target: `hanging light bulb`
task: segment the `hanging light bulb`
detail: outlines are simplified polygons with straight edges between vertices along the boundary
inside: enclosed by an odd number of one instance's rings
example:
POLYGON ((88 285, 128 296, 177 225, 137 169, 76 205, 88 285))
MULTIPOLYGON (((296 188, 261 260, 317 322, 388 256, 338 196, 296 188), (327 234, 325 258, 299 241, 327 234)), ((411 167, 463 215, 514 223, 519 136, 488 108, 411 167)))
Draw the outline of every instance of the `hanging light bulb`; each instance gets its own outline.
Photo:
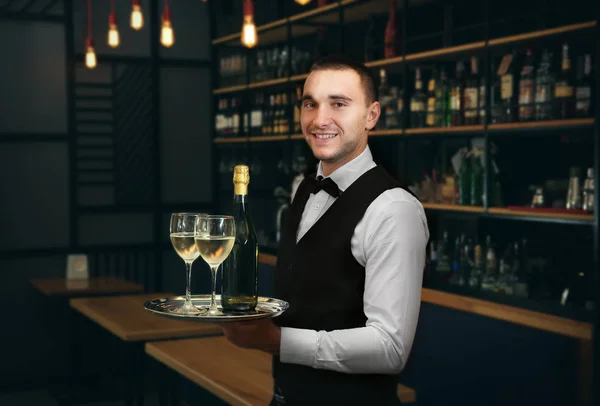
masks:
POLYGON ((257 43, 257 32, 256 27, 254 23, 253 16, 254 13, 252 0, 244 0, 244 13, 241 40, 244 45, 249 48, 254 47, 257 43))
POLYGON ((167 48, 172 46, 174 43, 174 32, 172 26, 171 16, 168 1, 169 0, 165 0, 165 4, 162 16, 162 24, 160 40, 162 45, 167 48))
POLYGON ((144 23, 141 9, 140 0, 133 0, 133 5, 131 14, 130 19, 130 24, 132 28, 136 30, 140 30, 142 28, 144 23))
POLYGON ((89 36, 86 41, 86 52, 85 63, 88 68, 92 69, 96 67, 97 63, 96 55, 95 53, 93 39, 89 36))
POLYGON ((88 68, 91 69, 95 68, 97 64, 96 56, 94 48, 94 43, 92 37, 92 17, 91 0, 87 0, 88 24, 88 33, 86 41, 86 50, 85 63, 88 68))
POLYGON ((295 0, 295 2, 303 6, 309 3, 310 3, 311 0, 295 0))
POLYGON ((109 15, 109 22, 108 43, 110 47, 114 48, 118 47, 120 43, 120 39, 119 32, 117 28, 116 20, 116 16, 114 4, 114 0, 111 0, 111 11, 109 15))

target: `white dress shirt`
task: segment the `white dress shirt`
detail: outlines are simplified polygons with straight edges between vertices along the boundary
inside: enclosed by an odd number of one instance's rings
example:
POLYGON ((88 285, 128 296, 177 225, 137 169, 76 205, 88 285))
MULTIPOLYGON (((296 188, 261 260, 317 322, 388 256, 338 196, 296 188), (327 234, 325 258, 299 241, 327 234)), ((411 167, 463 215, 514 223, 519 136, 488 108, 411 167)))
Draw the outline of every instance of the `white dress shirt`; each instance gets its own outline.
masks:
MULTIPOLYGON (((348 373, 379 373, 388 374, 399 373, 406 363, 412 346, 419 314, 422 282, 429 232, 423 207, 417 199, 401 188, 394 188, 384 192, 371 203, 355 229, 351 242, 351 251, 358 263, 365 267, 365 288, 363 298, 363 308, 367 319, 365 327, 326 332, 285 327, 281 327, 280 361, 348 373)), ((329 176, 336 182, 342 192, 363 174, 375 166, 369 146, 358 157, 338 169, 329 176)), ((297 233, 297 242, 328 209, 336 199, 323 190, 310 195, 303 212, 297 233)), ((319 164, 317 175, 323 175, 322 165, 319 164)))

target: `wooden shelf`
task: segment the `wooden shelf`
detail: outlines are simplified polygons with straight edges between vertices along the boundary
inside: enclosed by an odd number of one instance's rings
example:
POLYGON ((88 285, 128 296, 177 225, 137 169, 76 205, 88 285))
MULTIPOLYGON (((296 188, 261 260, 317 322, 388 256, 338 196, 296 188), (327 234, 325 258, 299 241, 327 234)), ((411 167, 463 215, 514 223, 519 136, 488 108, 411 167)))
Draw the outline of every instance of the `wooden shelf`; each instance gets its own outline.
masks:
POLYGON ((543 121, 520 122, 491 124, 487 127, 491 131, 510 130, 525 129, 538 129, 560 127, 592 126, 595 121, 593 118, 578 118, 576 119, 553 120, 543 121))
POLYGON ((458 133, 479 132, 483 132, 485 128, 483 125, 470 125, 466 126, 444 127, 413 128, 406 129, 405 134, 408 135, 441 134, 458 133))
POLYGON ((369 131, 369 136, 385 136, 402 135, 403 133, 403 129, 399 128, 401 129, 391 129, 375 130, 369 131))
POLYGON ((512 210, 507 208, 488 208, 488 214, 508 216, 523 217, 532 217, 549 219, 562 220, 571 220, 589 222, 591 223, 594 219, 594 214, 582 214, 560 213, 554 213, 512 210))
POLYGON ((515 43, 520 41, 524 41, 539 38, 555 35, 563 33, 572 32, 596 27, 597 23, 596 21, 591 21, 587 22, 579 23, 554 28, 536 31, 528 33, 504 37, 493 39, 489 41, 489 45, 492 46, 515 43))
POLYGON ((289 81, 289 78, 285 77, 287 78, 280 78, 274 79, 258 82, 250 83, 247 88, 256 88, 272 86, 281 84, 285 83, 289 81))
POLYGON ((476 213, 484 213, 484 208, 480 206, 475 206, 452 204, 430 203, 426 202, 422 204, 425 209, 437 210, 454 211, 476 213))
POLYGON ((271 135, 269 136, 255 136, 249 137, 249 141, 252 142, 264 142, 277 141, 281 141, 288 140, 290 136, 286 135, 271 135))
POLYGON ((525 326, 574 338, 586 340, 591 340, 592 336, 592 324, 520 308, 496 303, 480 299, 473 298, 426 288, 422 288, 422 302, 434 304, 466 312, 480 315, 525 326))
POLYGON ((295 75, 290 77, 290 81, 293 82, 305 80, 308 77, 308 73, 304 73, 306 74, 295 75))
POLYGON ((217 137, 213 139, 213 142, 218 144, 235 143, 244 143, 249 141, 249 137, 226 137, 228 138, 222 137, 217 137))
POLYGON ((295 140, 302 140, 304 139, 304 135, 302 134, 294 134, 290 136, 290 139, 295 140))
POLYGON ((248 87, 248 85, 238 85, 236 86, 232 86, 215 89, 213 90, 213 94, 219 94, 232 93, 234 92, 246 90, 248 87))
MULTIPOLYGON (((421 302, 433 304, 512 323, 517 324, 582 340, 592 340, 592 324, 521 308, 455 294, 427 288, 422 288, 421 302)), ((259 254, 259 262, 270 265, 276 265, 276 256, 264 254, 259 254)))
POLYGON ((403 62, 405 60, 404 56, 397 56, 399 57, 390 58, 374 61, 366 62, 365 65, 370 68, 386 66, 389 65, 403 62))

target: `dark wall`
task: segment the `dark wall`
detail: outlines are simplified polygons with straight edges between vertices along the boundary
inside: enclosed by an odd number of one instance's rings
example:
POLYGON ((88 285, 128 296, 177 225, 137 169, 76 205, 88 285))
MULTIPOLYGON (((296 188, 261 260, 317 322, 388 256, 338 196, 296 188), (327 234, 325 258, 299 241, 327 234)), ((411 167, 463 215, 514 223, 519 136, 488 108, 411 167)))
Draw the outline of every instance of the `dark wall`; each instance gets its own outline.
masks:
MULTIPOLYGON (((117 51, 106 45, 109 1, 93 1, 93 32, 99 63, 93 71, 81 64, 87 29, 86 1, 72 1, 74 52, 80 61, 74 65, 73 78, 68 75, 68 45, 65 34, 69 19, 64 17, 63 0, 48 11, 43 22, 39 13, 46 2, 33 2, 28 10, 21 10, 27 2, 12 2, 0 20, 0 205, 0 301, 7 310, 0 335, 0 347, 5 349, 0 370, 0 389, 41 382, 66 375, 68 367, 67 303, 63 300, 52 300, 35 291, 29 284, 29 278, 65 277, 67 254, 74 251, 88 253, 92 274, 103 267, 130 279, 140 279, 133 273, 123 273, 119 270, 128 249, 148 259, 149 273, 162 268, 162 273, 139 281, 150 291, 158 287, 179 294, 184 292, 185 265, 168 246, 168 215, 183 205, 187 211, 202 210, 212 203, 211 112, 210 26, 207 4, 196 0, 176 0, 171 7, 176 44, 170 50, 158 46, 158 71, 154 71, 151 42, 159 40, 150 36, 151 1, 141 0, 146 25, 139 33, 129 27, 130 2, 116 2, 121 44, 117 51), (101 93, 81 93, 77 83, 107 84, 120 99, 110 101, 73 101, 79 107, 111 106, 112 114, 82 117, 69 110, 69 90, 86 95, 101 93), (113 159, 106 173, 83 171, 85 147, 92 138, 84 139, 84 133, 104 131, 112 134, 97 141, 108 146, 105 151, 93 152, 113 159), (82 124, 84 120, 106 120, 109 124, 82 124), (158 248, 163 254, 155 257, 157 238, 166 244, 158 248), (76 145, 70 150, 69 137, 75 137, 76 145), (71 162, 71 153, 79 157, 71 162), (67 85, 74 79, 75 87, 67 85)), ((204 289, 211 283, 208 268, 196 265, 195 289, 204 289)), ((164 2, 157 0, 156 5, 160 16, 164 2)))

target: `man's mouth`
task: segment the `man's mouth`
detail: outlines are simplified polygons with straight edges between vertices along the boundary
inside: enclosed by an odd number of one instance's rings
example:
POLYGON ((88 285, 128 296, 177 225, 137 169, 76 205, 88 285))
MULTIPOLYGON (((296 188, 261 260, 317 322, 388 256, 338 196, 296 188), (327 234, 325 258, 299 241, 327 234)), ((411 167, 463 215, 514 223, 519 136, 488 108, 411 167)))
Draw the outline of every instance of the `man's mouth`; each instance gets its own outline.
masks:
POLYGON ((336 135, 337 137, 337 133, 314 133, 313 131, 312 135, 316 137, 318 139, 330 139, 335 137, 336 135))

